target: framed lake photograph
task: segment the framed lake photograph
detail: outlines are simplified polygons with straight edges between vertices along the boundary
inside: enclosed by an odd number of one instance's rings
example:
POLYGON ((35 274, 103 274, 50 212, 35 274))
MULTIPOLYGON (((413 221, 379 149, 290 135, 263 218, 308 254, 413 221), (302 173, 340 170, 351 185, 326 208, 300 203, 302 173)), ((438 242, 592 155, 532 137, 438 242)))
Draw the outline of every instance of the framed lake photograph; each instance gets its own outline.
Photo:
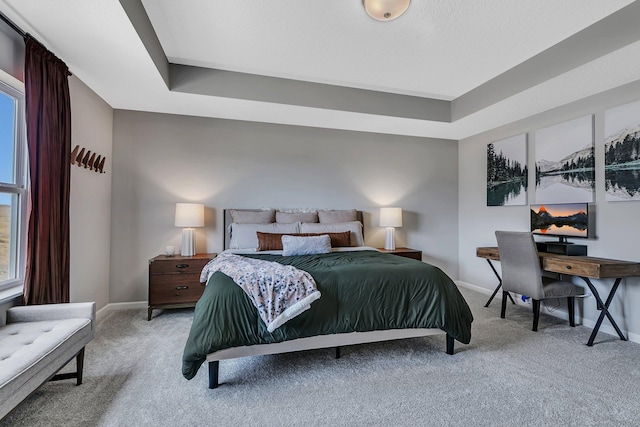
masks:
POLYGON ((536 172, 535 203, 585 203, 594 202, 595 181, 594 132, 593 115, 590 115, 538 130, 535 134, 535 162, 536 172))
POLYGON ((522 134, 487 144, 487 206, 527 205, 527 198, 528 171, 527 164, 527 134, 522 134))
POLYGON ((605 154, 605 197, 607 201, 619 201, 640 200, 640 101, 605 110, 605 142, 604 146, 605 154))

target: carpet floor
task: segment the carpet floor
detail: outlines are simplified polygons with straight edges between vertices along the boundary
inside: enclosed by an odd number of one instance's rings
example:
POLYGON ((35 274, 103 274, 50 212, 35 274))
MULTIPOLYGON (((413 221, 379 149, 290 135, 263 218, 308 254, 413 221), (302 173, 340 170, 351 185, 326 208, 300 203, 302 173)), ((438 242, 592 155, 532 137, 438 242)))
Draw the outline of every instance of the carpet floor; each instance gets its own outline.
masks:
POLYGON ((592 348, 585 345, 591 330, 582 326, 571 328, 559 319, 548 315, 541 316, 539 333, 530 331, 532 314, 526 307, 509 305, 506 319, 500 319, 500 300, 495 300, 489 308, 483 308, 487 296, 468 289, 461 288, 475 316, 470 345, 456 344, 455 356, 445 354, 445 335, 345 347, 341 359, 335 359, 333 350, 329 349, 229 360, 220 362, 220 388, 212 390, 207 389, 207 371, 204 364, 194 380, 188 381, 181 376, 181 357, 193 314, 193 309, 156 311, 150 323, 146 319, 146 309, 111 312, 97 324, 97 337, 86 347, 84 383, 77 388, 73 380, 46 383, 0 423, 0 427, 16 426, 185 426, 208 425, 229 426, 391 426, 604 426, 640 426, 640 346, 601 332, 592 348))

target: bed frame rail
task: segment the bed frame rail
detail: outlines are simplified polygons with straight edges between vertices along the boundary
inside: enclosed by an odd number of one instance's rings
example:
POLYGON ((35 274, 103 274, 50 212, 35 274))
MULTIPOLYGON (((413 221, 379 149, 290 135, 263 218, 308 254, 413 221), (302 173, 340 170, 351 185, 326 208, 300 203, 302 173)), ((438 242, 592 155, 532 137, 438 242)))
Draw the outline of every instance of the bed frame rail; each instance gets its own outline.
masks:
POLYGON ((317 336, 278 343, 230 348, 207 355, 209 380, 209 389, 216 389, 219 384, 219 361, 233 358, 271 354, 280 354, 289 352, 336 347, 336 358, 340 358, 340 347, 350 345, 428 336, 433 335, 446 334, 446 354, 454 355, 454 338, 440 329, 412 329, 404 330, 396 329, 394 330, 346 333, 342 334, 317 336))

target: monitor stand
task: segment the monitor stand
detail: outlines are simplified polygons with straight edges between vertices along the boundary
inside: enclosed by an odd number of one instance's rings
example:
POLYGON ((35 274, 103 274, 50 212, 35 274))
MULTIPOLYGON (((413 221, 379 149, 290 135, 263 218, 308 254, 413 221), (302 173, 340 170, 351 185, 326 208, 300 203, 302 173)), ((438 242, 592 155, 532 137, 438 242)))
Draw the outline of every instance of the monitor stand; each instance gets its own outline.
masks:
POLYGON ((545 252, 563 255, 572 256, 587 256, 587 245, 578 245, 571 242, 568 242, 566 237, 560 237, 558 242, 551 241, 543 242, 537 242, 537 247, 539 252, 545 252))

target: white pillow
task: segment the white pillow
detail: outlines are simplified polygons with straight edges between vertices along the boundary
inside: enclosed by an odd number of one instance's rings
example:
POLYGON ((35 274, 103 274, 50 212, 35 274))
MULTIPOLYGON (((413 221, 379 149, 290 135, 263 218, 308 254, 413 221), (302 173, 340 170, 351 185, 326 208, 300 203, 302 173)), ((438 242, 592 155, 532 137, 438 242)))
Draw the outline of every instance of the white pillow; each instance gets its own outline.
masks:
POLYGON ((313 236, 294 236, 284 235, 282 238, 283 251, 282 255, 285 256, 302 255, 323 254, 331 252, 331 241, 329 235, 313 236))
POLYGON ((362 231, 362 223, 359 221, 350 221, 352 222, 332 223, 328 224, 318 223, 300 223, 300 233, 318 233, 351 231, 351 246, 364 246, 364 241, 362 231))
POLYGON ((256 249, 258 246, 258 241, 256 232, 277 233, 299 233, 299 223, 283 224, 276 223, 264 224, 245 224, 231 223, 231 236, 229 245, 229 249, 244 249, 251 248, 256 249))

